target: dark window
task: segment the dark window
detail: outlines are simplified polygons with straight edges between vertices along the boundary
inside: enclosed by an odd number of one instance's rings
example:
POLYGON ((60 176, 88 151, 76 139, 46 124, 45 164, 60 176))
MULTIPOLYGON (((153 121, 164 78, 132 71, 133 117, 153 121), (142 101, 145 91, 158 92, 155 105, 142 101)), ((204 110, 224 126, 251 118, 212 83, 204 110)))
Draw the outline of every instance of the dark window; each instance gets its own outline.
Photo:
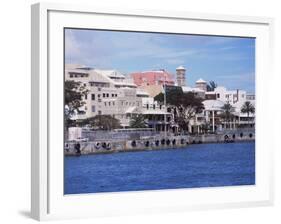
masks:
POLYGON ((103 113, 100 111, 98 111, 98 114, 101 115, 103 113))
POLYGON ((114 97, 114 94, 112 94, 112 97, 114 97))
POLYGON ((107 96, 105 95, 107 94, 103 93, 103 97, 107 96))
POLYGON ((100 94, 98 94, 98 98, 100 98, 100 94))
POLYGON ((73 78, 73 74, 70 74, 70 78, 73 78))
POLYGON ((107 97, 109 97, 109 94, 107 92, 107 97))
POLYGON ((95 105, 93 105, 92 108, 92 112, 95 112, 95 105))
POLYGON ((217 94, 217 98, 220 98, 220 94, 217 94))
POLYGON ((91 99, 94 100, 95 100, 95 94, 91 94, 91 99))
POLYGON ((87 100, 87 94, 85 94, 85 100, 87 100))

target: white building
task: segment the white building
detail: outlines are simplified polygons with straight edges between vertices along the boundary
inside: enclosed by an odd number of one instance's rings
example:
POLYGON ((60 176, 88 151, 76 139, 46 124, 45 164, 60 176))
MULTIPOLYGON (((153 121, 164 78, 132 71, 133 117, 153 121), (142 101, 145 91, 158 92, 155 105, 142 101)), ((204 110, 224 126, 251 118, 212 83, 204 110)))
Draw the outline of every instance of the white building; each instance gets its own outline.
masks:
POLYGON ((140 113, 142 108, 142 99, 143 95, 139 95, 136 85, 132 81, 131 79, 127 79, 124 75, 119 72, 115 70, 104 70, 88 68, 83 66, 75 65, 66 65, 65 72, 65 80, 73 80, 81 82, 89 91, 88 95, 86 96, 84 100, 86 103, 80 110, 83 112, 79 114, 73 119, 82 119, 99 115, 111 115, 116 118, 120 120, 121 125, 125 127, 129 125, 129 114, 133 112, 136 113, 140 113))
POLYGON ((81 109, 80 107, 81 112, 72 118, 75 119, 83 119, 96 116, 97 115, 110 115, 119 120, 120 120, 121 126, 128 127, 131 118, 133 114, 144 114, 148 119, 150 127, 155 127, 159 131, 164 130, 164 121, 166 117, 166 124, 171 120, 171 114, 167 112, 165 107, 154 102, 154 100, 145 90, 138 88, 133 82, 133 80, 128 78, 116 70, 108 70, 94 69, 79 65, 66 65, 65 72, 65 80, 73 80, 81 82, 89 91, 88 95, 84 98, 85 104, 81 109), (155 117, 155 121, 151 120, 155 117))

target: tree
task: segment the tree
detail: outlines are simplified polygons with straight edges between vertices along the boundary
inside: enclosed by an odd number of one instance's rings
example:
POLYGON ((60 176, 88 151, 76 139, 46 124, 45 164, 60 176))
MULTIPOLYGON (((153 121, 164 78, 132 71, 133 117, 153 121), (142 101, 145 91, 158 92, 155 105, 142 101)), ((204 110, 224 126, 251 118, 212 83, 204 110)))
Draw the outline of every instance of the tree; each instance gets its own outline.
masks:
POLYGON ((242 105, 241 112, 242 113, 247 114, 248 122, 248 127, 249 125, 249 119, 250 113, 254 114, 255 112, 255 108, 253 104, 252 104, 248 101, 247 101, 242 105))
POLYGON ((79 121, 79 125, 82 126, 89 125, 87 126, 101 130, 109 130, 116 129, 121 127, 120 122, 119 120, 115 118, 110 115, 96 115, 96 116, 84 119, 79 121))
POLYGON ((217 86, 217 85, 214 81, 210 81, 208 85, 207 83, 207 90, 208 92, 213 91, 214 91, 214 90, 217 86))
MULTIPOLYGON (((178 124, 181 129, 187 131, 189 122, 197 113, 201 113, 204 108, 204 106, 202 103, 202 99, 199 98, 195 96, 193 92, 184 93, 181 88, 179 90, 178 88, 172 89, 172 88, 167 91, 166 92, 166 102, 168 107, 172 108, 172 109, 174 113, 175 122, 178 124)), ((164 95, 165 94, 161 93, 153 98, 157 101, 163 103, 164 101, 164 95)))
POLYGON ((66 80, 64 89, 65 95, 64 101, 65 107, 65 126, 68 127, 71 125, 74 125, 75 121, 72 121, 71 118, 75 113, 80 112, 79 108, 83 106, 85 103, 84 99, 87 94, 88 94, 89 90, 80 82, 75 81, 71 80, 66 80))
POLYGON ((64 87, 65 95, 65 105, 68 106, 68 109, 72 114, 75 113, 75 109, 77 111, 79 111, 79 108, 83 106, 85 104, 84 97, 88 94, 89 90, 87 90, 85 86, 80 82, 75 81, 71 80, 66 80, 65 83, 65 89, 64 87))
POLYGON ((134 114, 131 119, 130 122, 130 127, 133 128, 145 128, 147 127, 147 123, 145 117, 141 114, 134 114))
POLYGON ((230 103, 225 103, 227 104, 223 104, 225 105, 221 108, 223 111, 220 116, 226 123, 227 124, 229 124, 231 120, 232 120, 234 116, 233 111, 234 113, 234 108, 232 107, 230 103))

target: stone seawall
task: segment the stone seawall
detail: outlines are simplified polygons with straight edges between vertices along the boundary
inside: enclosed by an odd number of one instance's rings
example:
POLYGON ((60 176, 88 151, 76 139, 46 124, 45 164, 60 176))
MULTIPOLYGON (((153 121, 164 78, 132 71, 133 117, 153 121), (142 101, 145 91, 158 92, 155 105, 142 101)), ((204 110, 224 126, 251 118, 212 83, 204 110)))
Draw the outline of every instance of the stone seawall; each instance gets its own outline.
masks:
MULTIPOLYGON (((80 142, 81 148, 81 154, 99 154, 104 153, 123 152, 127 152, 149 150, 157 150, 173 148, 178 148, 185 147, 190 144, 215 143, 222 143, 226 142, 228 143, 232 142, 251 141, 255 141, 255 134, 251 132, 252 133, 234 133, 212 134, 208 134, 193 136, 179 136, 160 137, 149 137, 144 139, 138 140, 104 140, 98 141, 84 142, 80 142)), ((75 142, 67 142, 64 149, 65 155, 79 155, 75 149, 75 142)))

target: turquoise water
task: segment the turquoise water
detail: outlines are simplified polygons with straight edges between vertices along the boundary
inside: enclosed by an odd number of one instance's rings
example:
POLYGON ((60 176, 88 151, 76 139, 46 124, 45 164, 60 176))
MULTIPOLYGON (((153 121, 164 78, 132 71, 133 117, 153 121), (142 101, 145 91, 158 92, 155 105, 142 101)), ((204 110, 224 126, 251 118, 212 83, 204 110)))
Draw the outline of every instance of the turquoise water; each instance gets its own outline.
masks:
POLYGON ((207 144, 189 145, 185 148, 154 151, 150 151, 89 155, 77 157, 65 157, 65 194, 130 191, 188 188, 245 185, 255 185, 255 142, 245 142, 243 143, 207 144))

